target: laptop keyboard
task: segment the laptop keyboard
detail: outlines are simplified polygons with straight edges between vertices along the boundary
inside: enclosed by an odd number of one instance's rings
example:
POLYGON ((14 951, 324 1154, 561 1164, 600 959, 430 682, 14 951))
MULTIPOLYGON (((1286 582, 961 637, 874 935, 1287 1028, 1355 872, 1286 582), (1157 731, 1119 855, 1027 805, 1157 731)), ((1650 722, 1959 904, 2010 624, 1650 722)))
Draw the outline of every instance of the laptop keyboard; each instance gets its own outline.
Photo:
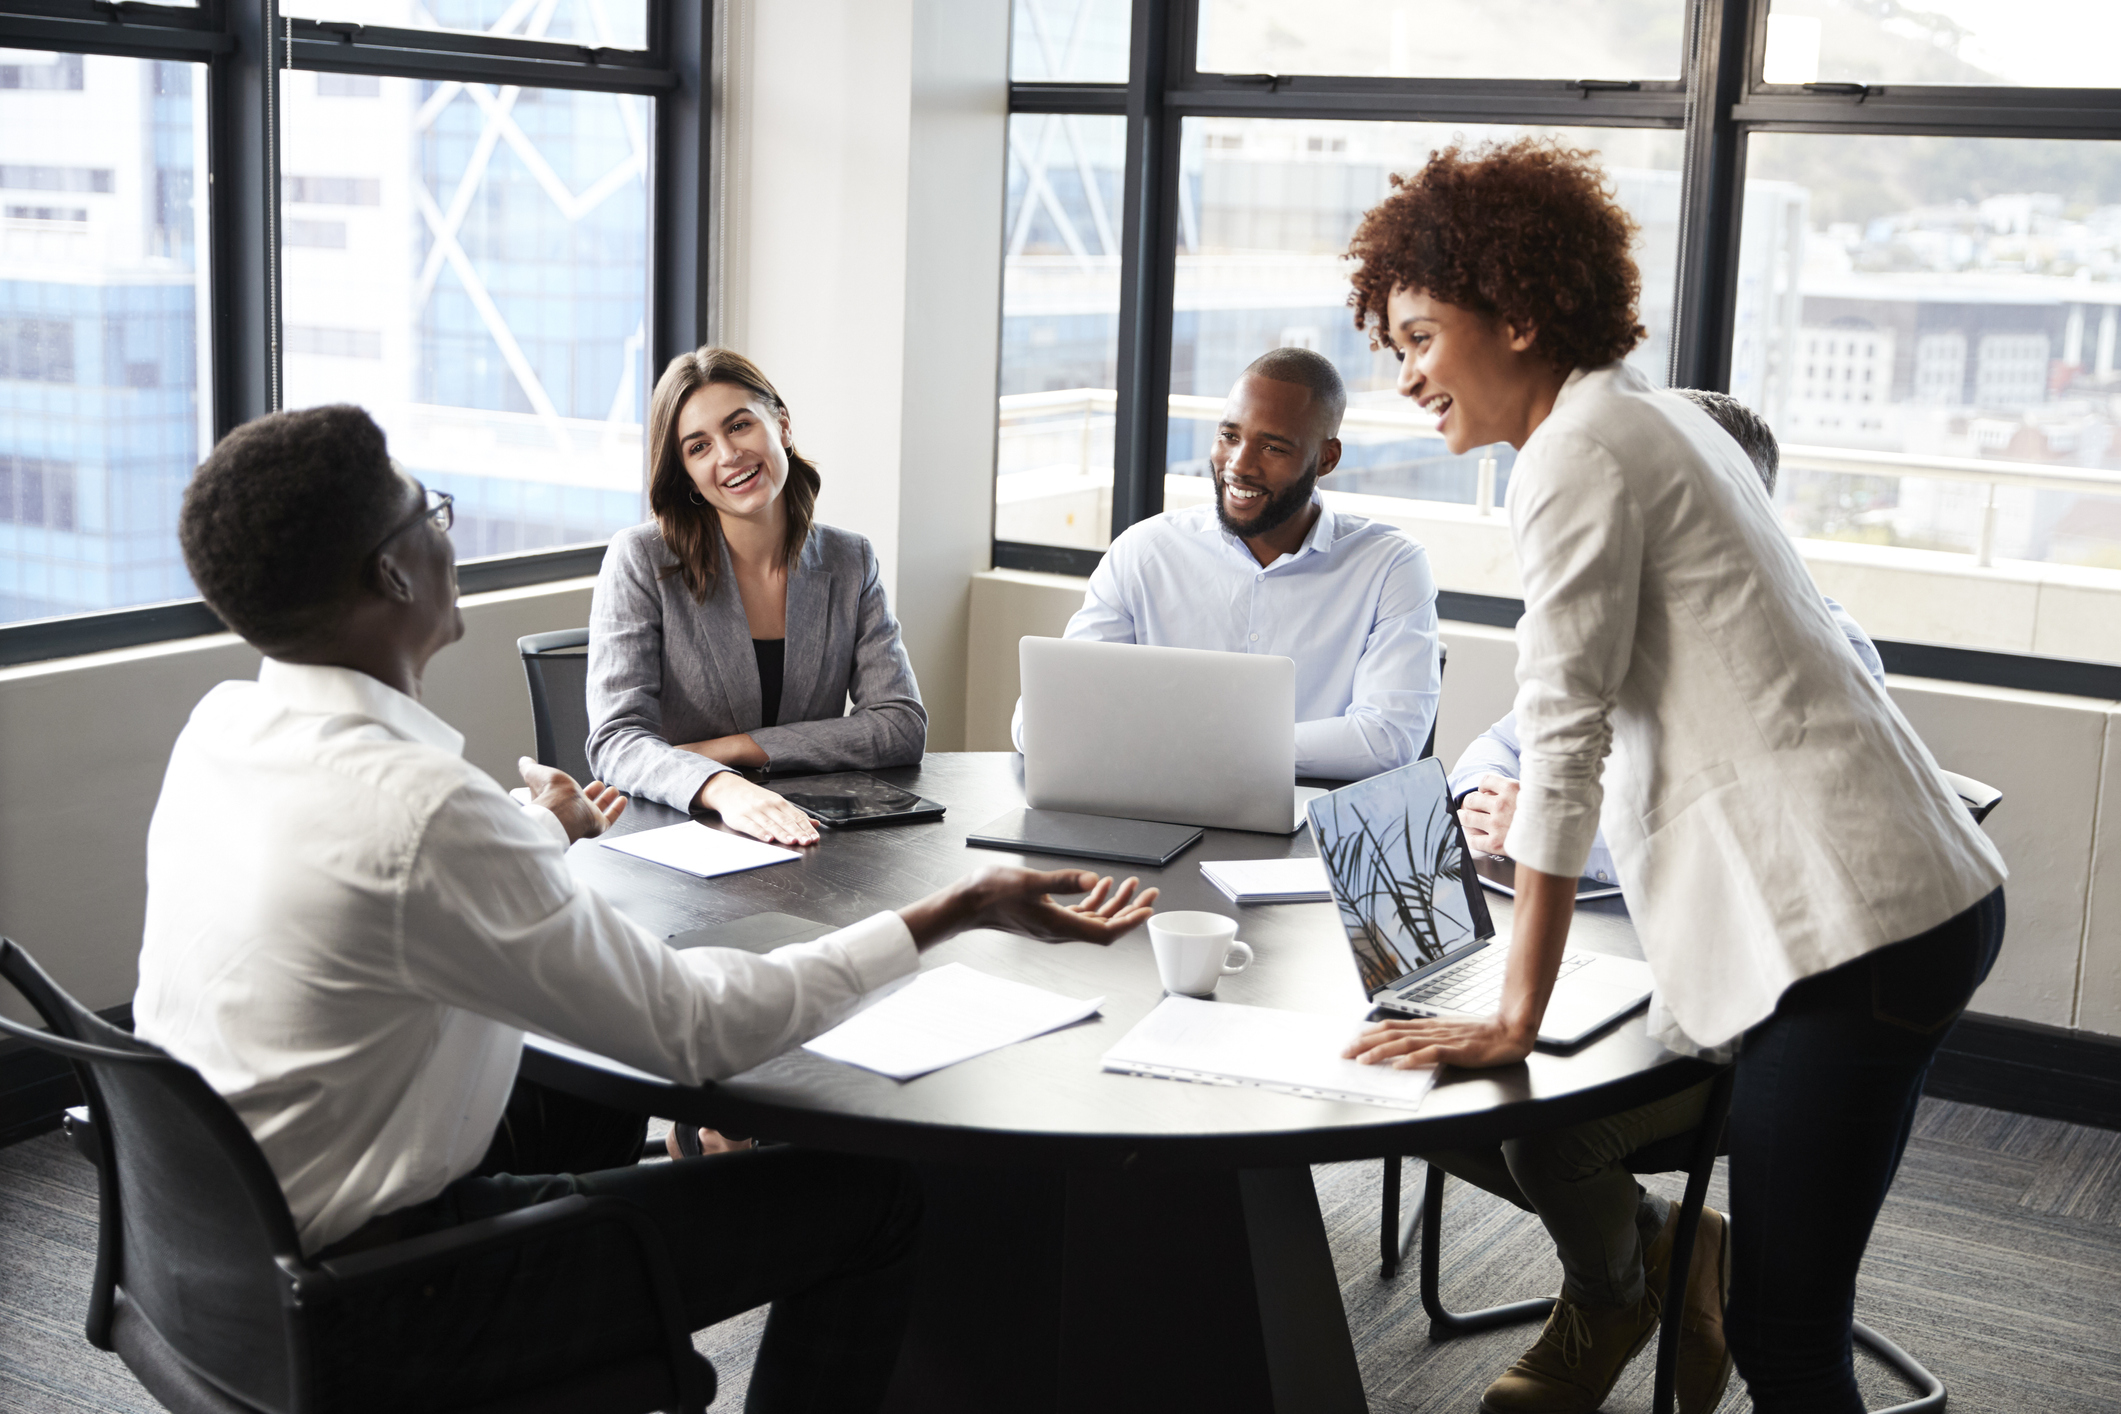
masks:
MULTIPOLYGON (((1499 1006, 1509 950, 1505 948, 1487 947, 1463 963, 1448 968, 1397 994, 1400 1001, 1432 1008, 1479 1015, 1492 1013, 1499 1006)), ((1592 953, 1565 952, 1557 976, 1557 982, 1591 961, 1592 953)))

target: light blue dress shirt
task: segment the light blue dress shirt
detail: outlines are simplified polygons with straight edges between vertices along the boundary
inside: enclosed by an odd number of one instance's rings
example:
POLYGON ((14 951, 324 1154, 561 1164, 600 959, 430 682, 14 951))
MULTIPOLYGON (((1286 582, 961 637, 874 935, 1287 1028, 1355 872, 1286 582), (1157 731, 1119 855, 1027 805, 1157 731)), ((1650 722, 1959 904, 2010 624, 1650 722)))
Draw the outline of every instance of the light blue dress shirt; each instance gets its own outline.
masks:
MULTIPOLYGON (((1113 542, 1064 634, 1066 638, 1285 656, 1295 662, 1295 770, 1301 776, 1356 780, 1415 761, 1431 733, 1441 688, 1436 587, 1424 548, 1397 529, 1359 516, 1338 514, 1313 495, 1319 518, 1299 548, 1263 568, 1241 541, 1221 528, 1212 505, 1166 513, 1135 524, 1113 542)), ((1020 750, 1022 710, 1019 702, 1011 733, 1020 750)), ((1170 726, 1182 729, 1184 704, 1173 704, 1170 726)))
MULTIPOLYGON (((1492 772, 1511 780, 1521 779, 1520 746, 1514 709, 1468 746, 1449 775, 1449 788, 1454 798, 1476 788, 1484 776, 1492 772)), ((1886 672, 1876 646, 1843 606, 1829 596, 1821 597, 1869 675, 1883 688, 1886 672)), ((1584 871, 1586 876, 1606 882, 1618 882, 1616 865, 1601 832, 1595 839, 1584 871)))

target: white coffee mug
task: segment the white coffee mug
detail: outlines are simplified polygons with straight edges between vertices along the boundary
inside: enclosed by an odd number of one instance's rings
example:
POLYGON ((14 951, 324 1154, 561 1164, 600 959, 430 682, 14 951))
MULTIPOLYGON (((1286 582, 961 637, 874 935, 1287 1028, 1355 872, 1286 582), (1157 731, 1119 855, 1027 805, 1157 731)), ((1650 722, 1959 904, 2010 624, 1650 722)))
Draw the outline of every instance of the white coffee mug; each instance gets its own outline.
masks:
POLYGON ((1214 913, 1181 911, 1154 914, 1149 921, 1150 937, 1161 981, 1167 993, 1196 997, 1212 996, 1220 977, 1242 971, 1253 959, 1253 949, 1235 938, 1237 921, 1214 913))

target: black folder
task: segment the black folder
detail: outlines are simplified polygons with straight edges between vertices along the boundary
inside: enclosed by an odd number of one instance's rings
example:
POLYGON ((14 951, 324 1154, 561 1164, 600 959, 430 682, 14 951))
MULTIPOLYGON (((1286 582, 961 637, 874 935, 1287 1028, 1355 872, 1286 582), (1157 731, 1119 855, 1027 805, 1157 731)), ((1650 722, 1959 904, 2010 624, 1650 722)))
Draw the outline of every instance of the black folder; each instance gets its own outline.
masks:
POLYGON ((1202 837, 1201 827, 1028 808, 1009 812, 967 836, 968 845, 1028 854, 1056 855, 1161 869, 1202 837))

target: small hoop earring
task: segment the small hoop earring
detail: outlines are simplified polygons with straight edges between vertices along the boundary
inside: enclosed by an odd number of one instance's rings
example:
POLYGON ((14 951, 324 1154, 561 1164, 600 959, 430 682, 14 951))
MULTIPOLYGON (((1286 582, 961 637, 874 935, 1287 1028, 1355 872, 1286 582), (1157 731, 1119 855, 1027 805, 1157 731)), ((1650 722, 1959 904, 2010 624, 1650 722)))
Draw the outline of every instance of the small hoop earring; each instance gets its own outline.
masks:
POLYGON ((696 506, 703 506, 707 504, 706 500, 696 488, 689 491, 688 496, 690 503, 696 506))

